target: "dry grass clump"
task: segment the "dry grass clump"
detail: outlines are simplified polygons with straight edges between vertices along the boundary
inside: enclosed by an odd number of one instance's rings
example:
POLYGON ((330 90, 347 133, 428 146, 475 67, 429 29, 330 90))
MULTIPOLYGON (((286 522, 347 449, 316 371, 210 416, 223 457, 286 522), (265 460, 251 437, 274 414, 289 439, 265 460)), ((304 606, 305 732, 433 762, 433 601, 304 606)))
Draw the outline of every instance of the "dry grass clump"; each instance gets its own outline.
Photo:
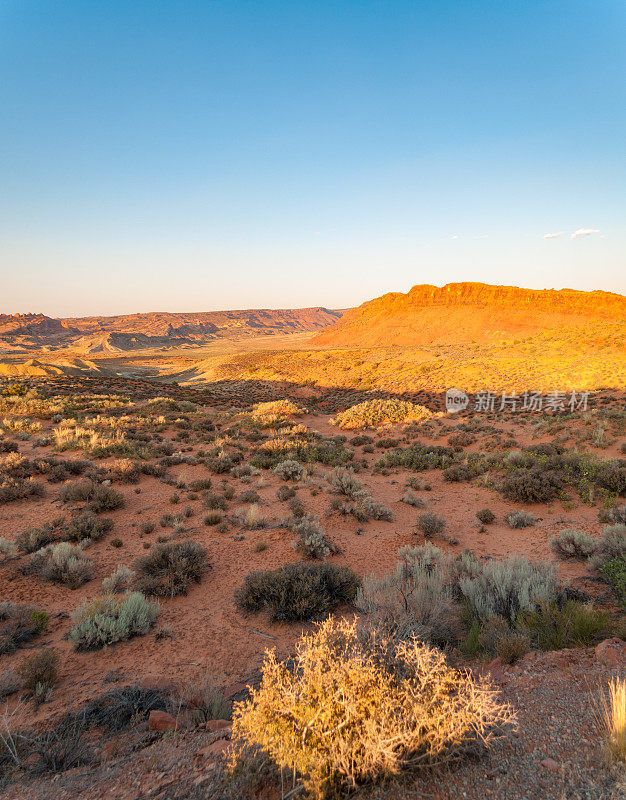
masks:
POLYGON ((82 545, 75 545, 68 542, 59 542, 41 549, 31 555, 28 569, 38 575, 45 580, 67 586, 71 589, 77 589, 92 578, 93 570, 93 562, 85 557, 82 545))
POLYGON ((160 608, 158 602, 150 602, 139 592, 128 592, 120 600, 112 595, 107 595, 85 602, 70 615, 75 626, 70 631, 68 637, 77 650, 94 650, 117 642, 126 640, 136 635, 145 635, 150 629, 159 613, 160 608))
POLYGON ((288 564, 275 570, 259 571, 252 572, 245 577, 244 585, 235 591, 235 603, 239 610, 248 613, 259 613, 265 609, 271 620, 290 622, 315 619, 327 614, 340 604, 352 602, 355 598, 360 582, 356 575, 348 567, 337 567, 326 564, 309 564, 300 562, 295 564, 288 564))
POLYGON ((421 422, 432 417, 432 413, 424 406, 394 399, 387 400, 371 400, 363 402, 351 407, 345 411, 337 414, 335 418, 330 420, 331 424, 347 430, 355 430, 383 425, 413 421, 421 422))
POLYGON ((609 756, 616 761, 626 762, 626 680, 619 677, 613 677, 609 683, 607 693, 603 693, 600 702, 600 720, 609 756))
POLYGON ((207 566, 207 554, 205 549, 194 541, 159 543, 151 549, 150 553, 137 559, 134 566, 137 574, 135 585, 138 590, 148 595, 167 597, 172 597, 182 594, 186 595, 191 582, 199 583, 207 566))
POLYGON ((594 537, 579 530, 571 529, 564 529, 554 536, 550 538, 549 542, 552 552, 560 558, 567 559, 585 560, 591 556, 597 550, 597 541, 594 537))
POLYGON ((237 704, 233 716, 234 765, 241 750, 248 746, 258 746, 280 767, 298 774, 307 790, 318 799, 332 794, 343 797, 343 791, 366 781, 377 782, 408 769, 443 764, 491 742, 502 728, 516 723, 513 711, 489 684, 448 666, 442 653, 415 640, 397 643, 373 630, 368 637, 359 633, 354 623, 330 618, 298 641, 293 668, 279 662, 274 652, 266 652, 262 682, 247 701, 237 704))
POLYGON ((240 525, 247 530, 258 530, 267 527, 268 521, 259 508, 258 504, 255 503, 244 509, 238 509, 235 515, 240 525))

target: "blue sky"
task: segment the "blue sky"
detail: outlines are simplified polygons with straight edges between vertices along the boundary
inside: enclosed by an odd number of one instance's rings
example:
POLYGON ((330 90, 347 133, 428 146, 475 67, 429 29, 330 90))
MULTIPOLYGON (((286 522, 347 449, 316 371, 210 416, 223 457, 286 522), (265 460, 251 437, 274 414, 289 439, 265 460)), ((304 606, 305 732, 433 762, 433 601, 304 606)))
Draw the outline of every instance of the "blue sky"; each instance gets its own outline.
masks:
POLYGON ((599 288, 626 293, 626 3, 604 2, 423 0, 378 2, 170 0, 166 1, 2 0, 0 7, 0 266, 3 276, 0 312, 39 311, 58 316, 253 307, 350 306, 388 291, 407 291, 413 284, 471 280, 536 287, 599 288))

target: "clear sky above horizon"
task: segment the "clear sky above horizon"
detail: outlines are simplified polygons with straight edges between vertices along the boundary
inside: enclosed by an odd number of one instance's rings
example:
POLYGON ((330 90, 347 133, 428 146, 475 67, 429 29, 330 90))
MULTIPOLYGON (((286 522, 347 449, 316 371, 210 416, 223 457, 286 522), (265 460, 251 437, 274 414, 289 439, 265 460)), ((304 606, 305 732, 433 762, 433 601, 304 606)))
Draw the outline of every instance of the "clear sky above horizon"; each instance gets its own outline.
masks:
POLYGON ((259 307, 352 306, 389 291, 406 291, 415 284, 470 280, 538 288, 602 289, 626 294, 626 8, 624 0, 505 0, 335 1, 118 0, 2 0, 0 8, 0 313, 40 311, 55 317, 157 310, 190 311, 259 307))

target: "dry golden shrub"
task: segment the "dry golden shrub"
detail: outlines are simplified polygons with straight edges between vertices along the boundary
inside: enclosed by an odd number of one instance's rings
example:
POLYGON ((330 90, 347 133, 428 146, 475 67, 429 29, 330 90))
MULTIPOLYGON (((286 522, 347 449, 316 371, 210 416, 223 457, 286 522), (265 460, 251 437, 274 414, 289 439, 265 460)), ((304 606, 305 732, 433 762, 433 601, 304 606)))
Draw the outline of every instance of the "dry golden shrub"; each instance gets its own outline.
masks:
POLYGON ((395 399, 384 400, 376 399, 357 404, 338 414, 335 418, 330 420, 331 424, 347 430, 352 430, 396 423, 411 422, 420 422, 432 417, 432 413, 425 406, 395 399))
POLYGON ((293 667, 280 663, 272 650, 265 654, 262 683, 246 701, 236 704, 233 720, 232 767, 250 746, 262 749, 280 768, 298 773, 306 789, 318 799, 340 791, 342 786, 383 779, 406 769, 437 764, 459 758, 470 749, 487 745, 507 725, 515 725, 515 714, 486 680, 475 680, 469 673, 449 667, 442 652, 416 640, 395 642, 376 629, 359 629, 356 623, 330 617, 309 634, 303 635, 297 644, 293 667))

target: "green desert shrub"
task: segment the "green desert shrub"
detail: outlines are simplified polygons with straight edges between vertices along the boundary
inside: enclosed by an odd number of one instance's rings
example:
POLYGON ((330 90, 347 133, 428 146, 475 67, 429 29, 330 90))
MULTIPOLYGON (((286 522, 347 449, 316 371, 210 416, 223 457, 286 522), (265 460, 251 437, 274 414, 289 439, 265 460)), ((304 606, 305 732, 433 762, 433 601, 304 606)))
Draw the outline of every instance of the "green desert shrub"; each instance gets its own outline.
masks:
POLYGON ((47 629, 49 622, 49 615, 45 612, 26 604, 5 601, 0 603, 0 655, 12 653, 20 647, 47 629))
POLYGON ((607 560, 600 566, 598 570, 613 588, 621 604, 626 606, 626 555, 620 555, 607 560))
POLYGON ((495 521, 496 517, 494 513, 490 509, 487 508, 479 510, 476 514, 477 519, 483 524, 486 525, 492 524, 495 521))
POLYGON ((560 603, 555 600, 548 601, 544 600, 537 607, 524 610, 518 616, 518 627, 528 635, 535 646, 545 650, 553 650, 571 647, 583 647, 591 645, 610 634, 612 626, 610 618, 607 613, 573 600, 560 603))
POLYGON ((300 563, 288 564, 275 570, 253 572, 246 576, 243 586, 235 591, 235 603, 239 610, 248 613, 267 612, 271 620, 290 622, 315 619, 327 614, 340 604, 353 602, 360 582, 356 575, 348 567, 338 567, 327 564, 300 563))
POLYGON ((418 516, 416 524, 418 529, 422 532, 425 537, 433 536, 442 532, 446 526, 446 521, 441 517, 431 512, 427 512, 418 516))
POLYGON ((98 484, 88 479, 85 479, 66 486, 62 489, 60 497, 63 502, 82 502, 87 503, 89 510, 94 513, 99 513, 115 510, 124 506, 124 500, 122 495, 118 492, 110 487, 98 484))
POLYGON ((550 538, 549 542, 552 552, 560 558, 567 559, 586 560, 597 550, 597 541, 594 537, 579 530, 571 529, 566 529, 561 531, 556 535, 550 538))
POLYGON ((42 579, 67 586, 71 589, 76 589, 92 578, 93 570, 93 562, 84 555, 83 547, 66 542, 57 542, 59 543, 48 545, 30 556, 29 570, 40 576, 42 579))
POLYGON ((90 601, 86 601, 71 614, 73 625, 68 637, 77 650, 94 650, 120 641, 124 641, 136 635, 145 635, 151 628, 158 615, 160 608, 158 603, 149 601, 139 592, 128 592, 121 599, 109 594, 90 601))
POLYGON ((166 597, 172 597, 182 594, 186 594, 192 582, 199 583, 207 566, 207 554, 205 548, 195 542, 186 541, 156 544, 147 555, 139 557, 134 564, 136 573, 135 588, 147 595, 166 597))
POLYGON ((17 671, 22 681, 22 686, 33 695, 37 702, 42 702, 47 699, 58 679, 59 656, 56 650, 49 648, 32 654, 23 660, 19 666, 17 671))
POLYGON ((510 501, 524 503, 546 503, 556 498, 563 487, 563 483, 555 472, 537 468, 527 469, 523 468, 514 470, 504 477, 500 486, 500 490, 503 496, 510 501))

